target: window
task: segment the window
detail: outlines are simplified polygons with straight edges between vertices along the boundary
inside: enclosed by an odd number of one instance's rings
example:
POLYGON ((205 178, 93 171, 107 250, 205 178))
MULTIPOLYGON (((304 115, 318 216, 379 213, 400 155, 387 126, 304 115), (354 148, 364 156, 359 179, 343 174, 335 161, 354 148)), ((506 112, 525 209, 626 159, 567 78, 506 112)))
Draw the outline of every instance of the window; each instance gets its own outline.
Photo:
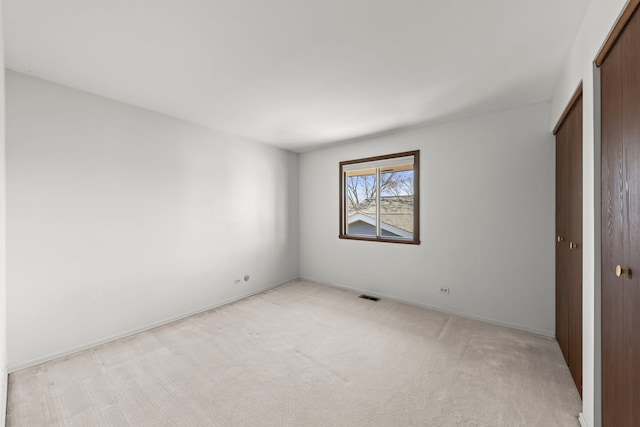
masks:
POLYGON ((419 244, 419 151, 407 152, 348 161, 340 162, 340 238, 400 243, 419 244))

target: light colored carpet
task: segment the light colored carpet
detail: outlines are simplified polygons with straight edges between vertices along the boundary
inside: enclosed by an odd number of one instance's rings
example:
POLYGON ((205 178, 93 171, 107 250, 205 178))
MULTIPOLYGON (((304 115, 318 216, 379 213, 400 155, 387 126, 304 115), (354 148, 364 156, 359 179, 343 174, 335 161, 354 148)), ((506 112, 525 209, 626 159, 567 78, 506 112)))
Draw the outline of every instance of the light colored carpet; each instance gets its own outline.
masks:
POLYGON ((579 426, 576 418, 582 405, 555 340, 384 299, 378 302, 359 299, 356 293, 300 280, 259 295, 168 325, 10 375, 8 426, 422 426, 579 426))

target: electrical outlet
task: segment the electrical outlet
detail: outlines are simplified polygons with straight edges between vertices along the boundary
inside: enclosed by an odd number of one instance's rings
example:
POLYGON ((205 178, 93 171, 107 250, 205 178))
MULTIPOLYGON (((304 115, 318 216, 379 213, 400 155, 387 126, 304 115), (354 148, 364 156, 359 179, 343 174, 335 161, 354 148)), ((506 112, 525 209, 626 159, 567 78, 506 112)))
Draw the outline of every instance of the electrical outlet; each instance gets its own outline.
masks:
POLYGON ((440 293, 447 294, 451 293, 450 292, 450 289, 448 288, 440 288, 440 293))
POLYGON ((234 285, 240 284, 241 283, 241 279, 235 279, 234 281, 234 285))

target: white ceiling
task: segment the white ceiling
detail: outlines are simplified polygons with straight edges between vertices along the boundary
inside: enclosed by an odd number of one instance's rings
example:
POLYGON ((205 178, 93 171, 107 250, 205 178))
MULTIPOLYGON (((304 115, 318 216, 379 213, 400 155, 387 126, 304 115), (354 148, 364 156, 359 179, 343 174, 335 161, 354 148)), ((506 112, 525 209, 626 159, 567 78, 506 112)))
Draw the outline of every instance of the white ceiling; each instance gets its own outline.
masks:
POLYGON ((8 68, 221 130, 296 151, 306 151, 320 145, 450 117, 549 100, 556 79, 591 1, 585 0, 83 0, 4 0, 6 64, 8 68))

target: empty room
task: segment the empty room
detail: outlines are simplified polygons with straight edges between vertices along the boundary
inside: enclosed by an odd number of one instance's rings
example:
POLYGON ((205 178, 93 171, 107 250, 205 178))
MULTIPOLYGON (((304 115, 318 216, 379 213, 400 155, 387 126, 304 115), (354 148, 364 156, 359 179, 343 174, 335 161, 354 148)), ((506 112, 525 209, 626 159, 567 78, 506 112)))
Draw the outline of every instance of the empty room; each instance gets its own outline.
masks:
POLYGON ((640 123, 640 0, 397 0, 0 0, 0 59, 0 426, 527 426, 640 427, 640 123))

